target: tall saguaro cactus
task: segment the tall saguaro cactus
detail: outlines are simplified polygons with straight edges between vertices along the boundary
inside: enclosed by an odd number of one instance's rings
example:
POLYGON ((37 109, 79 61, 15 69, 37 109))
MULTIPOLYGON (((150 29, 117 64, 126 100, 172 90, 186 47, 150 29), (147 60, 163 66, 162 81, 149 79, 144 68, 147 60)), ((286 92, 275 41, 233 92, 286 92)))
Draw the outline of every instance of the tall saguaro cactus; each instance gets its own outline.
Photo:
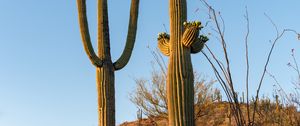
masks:
POLYGON ((170 29, 170 35, 163 33, 159 34, 158 39, 158 46, 161 51, 164 55, 169 56, 168 72, 167 77, 167 86, 168 108, 169 126, 195 126, 194 117, 194 94, 193 85, 194 81, 193 70, 191 60, 191 53, 196 53, 200 52, 204 44, 208 39, 206 36, 199 36, 199 31, 202 27, 200 22, 186 22, 187 18, 187 9, 186 0, 169 0, 170 29))
POLYGON ((132 53, 132 50, 134 46, 136 34, 137 26, 138 12, 139 4, 139 0, 131 0, 130 16, 129 23, 127 38, 125 48, 121 56, 117 61, 113 63, 111 59, 110 48, 108 17, 107 0, 98 0, 98 57, 93 49, 90 38, 86 13, 86 0, 77 0, 80 30, 83 44, 85 51, 92 63, 96 68, 96 75, 98 98, 98 113, 99 117, 98 121, 100 126, 115 126, 115 93, 114 76, 114 72, 123 68, 128 62, 132 53))

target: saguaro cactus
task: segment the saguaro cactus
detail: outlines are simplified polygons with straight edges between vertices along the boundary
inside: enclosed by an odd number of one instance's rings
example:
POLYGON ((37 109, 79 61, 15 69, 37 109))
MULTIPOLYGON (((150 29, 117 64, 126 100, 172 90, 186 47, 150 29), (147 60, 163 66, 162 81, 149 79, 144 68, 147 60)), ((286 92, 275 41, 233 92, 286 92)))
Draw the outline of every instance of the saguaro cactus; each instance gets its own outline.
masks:
POLYGON ((130 58, 135 41, 137 25, 138 12, 139 4, 139 0, 131 0, 130 17, 129 21, 129 25, 126 43, 125 48, 121 56, 117 61, 113 63, 111 59, 110 48, 109 30, 108 21, 108 17, 107 0, 98 0, 98 57, 93 49, 90 38, 86 13, 86 0, 77 0, 80 30, 83 44, 85 51, 92 63, 96 68, 96 75, 98 98, 98 113, 99 117, 98 121, 100 126, 115 126, 115 94, 114 75, 114 71, 122 69, 128 62, 130 58))
POLYGON ((167 77, 168 116, 170 126, 194 126, 194 93, 193 86, 194 80, 193 71, 190 54, 200 52, 204 44, 208 39, 206 36, 199 36, 199 31, 202 27, 200 22, 186 22, 187 16, 187 9, 186 0, 169 0, 170 29, 170 35, 163 33, 159 34, 158 39, 158 46, 161 51, 164 55, 169 56, 168 72, 167 77))

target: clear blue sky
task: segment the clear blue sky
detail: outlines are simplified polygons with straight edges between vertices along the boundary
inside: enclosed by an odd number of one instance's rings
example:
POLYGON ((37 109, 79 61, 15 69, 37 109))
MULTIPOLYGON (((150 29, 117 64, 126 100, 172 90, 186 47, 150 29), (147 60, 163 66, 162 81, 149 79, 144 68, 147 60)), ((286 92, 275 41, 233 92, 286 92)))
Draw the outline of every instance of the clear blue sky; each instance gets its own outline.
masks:
MULTIPOLYGON (((95 75, 95 69, 87 58, 82 46, 78 25, 76 4, 75 0, 2 0, 0 6, 0 126, 97 126, 97 113, 95 75)), ((249 44, 251 64, 251 91, 253 92, 258 82, 258 78, 261 74, 265 57, 270 46, 269 39, 273 39, 276 32, 263 13, 267 13, 280 28, 291 28, 300 31, 299 0, 250 0, 228 1, 213 0, 208 2, 221 12, 226 24, 226 35, 235 81, 238 91, 244 90, 244 75, 245 71, 244 49, 245 21, 243 17, 246 5, 248 7, 250 22, 250 40, 249 44)), ((134 78, 150 78, 151 64, 152 57, 146 46, 156 48, 156 41, 157 33, 164 31, 163 23, 168 28, 169 21, 168 14, 168 0, 141 0, 137 40, 130 62, 125 68, 116 73, 116 123, 120 123, 136 119, 136 108, 129 100, 129 94, 135 87, 134 78)), ((291 82, 296 74, 285 65, 291 60, 290 49, 295 48, 297 58, 300 59, 300 44, 294 34, 287 34, 278 44, 274 51, 269 70, 276 75, 280 83, 288 90, 292 88, 291 82)), ((109 0, 109 12, 112 56, 114 61, 121 55, 126 37, 130 0, 109 0)), ((198 0, 188 0, 188 19, 207 21, 206 10, 198 0), (198 7, 199 11, 195 12, 198 7)), ((95 46, 96 30, 96 0, 87 0, 89 23, 93 41, 95 46)), ((213 77, 210 66, 201 54, 195 54, 193 58, 194 68, 205 75, 213 77)), ((262 88, 262 94, 271 95, 273 81, 267 77, 262 88)), ((212 40, 207 43, 218 55, 221 51, 217 41, 212 40)), ((204 33, 212 32, 210 28, 205 28, 204 33)))

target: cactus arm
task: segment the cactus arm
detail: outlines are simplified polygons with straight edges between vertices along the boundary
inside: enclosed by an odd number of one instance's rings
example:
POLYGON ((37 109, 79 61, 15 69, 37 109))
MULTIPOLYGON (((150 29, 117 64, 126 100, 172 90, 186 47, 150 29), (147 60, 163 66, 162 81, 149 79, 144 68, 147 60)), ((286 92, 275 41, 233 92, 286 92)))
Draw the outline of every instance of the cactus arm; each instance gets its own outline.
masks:
POLYGON ((113 64, 115 69, 115 70, 119 70, 123 68, 128 62, 131 56, 135 41, 136 37, 137 26, 138 14, 139 4, 139 0, 132 0, 131 3, 130 12, 130 16, 128 30, 126 44, 122 54, 118 60, 113 64))
POLYGON ((169 39, 170 39, 168 34, 164 33, 160 33, 158 36, 158 47, 159 49, 164 55, 169 56, 170 54, 169 43, 169 39))
POLYGON ((199 33, 199 32, 193 29, 194 30, 189 30, 189 29, 185 31, 183 35, 182 42, 186 47, 190 47, 191 45, 197 37, 198 36, 197 33, 199 33))
POLYGON ((85 0, 77 0, 79 23, 81 36, 84 47, 84 49, 89 58, 93 65, 95 65, 97 67, 101 67, 103 63, 101 59, 96 55, 93 49, 93 47, 91 43, 89 32, 87 19, 86 12, 86 5, 85 0))
POLYGON ((197 38, 193 44, 191 46, 191 53, 194 54, 198 53, 199 52, 203 49, 204 45, 205 44, 201 42, 199 38, 197 38))
POLYGON ((200 22, 198 21, 194 21, 196 22, 184 22, 185 31, 184 32, 182 38, 182 42, 184 46, 189 47, 194 43, 199 34, 199 31, 201 28, 202 27, 200 22))
POLYGON ((98 0, 97 18, 98 22, 97 21, 98 25, 97 30, 98 34, 97 38, 98 42, 98 56, 106 62, 111 62, 110 43, 109 27, 108 12, 107 0, 98 0))
POLYGON ((195 41, 191 46, 191 53, 194 54, 195 54, 201 51, 204 46, 205 43, 209 40, 206 36, 202 35, 200 35, 200 37, 195 40, 195 41))

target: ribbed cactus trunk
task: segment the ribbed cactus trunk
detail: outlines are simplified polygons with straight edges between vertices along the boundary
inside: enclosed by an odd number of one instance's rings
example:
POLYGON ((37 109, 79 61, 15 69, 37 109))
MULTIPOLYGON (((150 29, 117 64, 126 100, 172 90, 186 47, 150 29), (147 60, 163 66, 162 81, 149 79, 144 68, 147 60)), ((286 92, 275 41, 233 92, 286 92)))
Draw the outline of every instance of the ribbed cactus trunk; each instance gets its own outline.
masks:
POLYGON ((194 94, 193 85, 194 81, 193 74, 193 70, 191 62, 190 49, 184 46, 181 40, 184 31, 183 24, 186 20, 186 0, 170 0, 170 30, 170 47, 171 51, 170 56, 168 68, 167 81, 168 106, 169 116, 169 126, 194 126, 194 94))
POLYGON ((113 124, 114 126, 115 122, 115 102, 114 71, 113 64, 111 58, 110 47, 109 32, 108 19, 107 4, 107 0, 98 0, 98 56, 103 62, 102 67, 96 66, 96 80, 97 84, 96 85, 97 89, 98 103, 99 126, 108 126, 113 124))
POLYGON ((139 4, 139 0, 131 0, 131 4, 129 24, 128 32, 127 36, 126 45, 124 50, 121 56, 117 61, 113 63, 111 59, 110 46, 108 18, 107 0, 98 0, 98 56, 94 51, 91 42, 88 27, 86 12, 86 0, 77 0, 79 20, 80 30, 84 48, 93 65, 95 65, 96 69, 96 73, 98 104, 98 116, 99 116, 98 120, 99 126, 115 126, 115 91, 114 76, 114 72, 123 68, 128 62, 132 53, 132 50, 134 46, 136 34, 137 26, 137 21, 139 4))
POLYGON ((159 34, 158 41, 158 46, 162 53, 169 56, 168 72, 167 77, 167 87, 168 109, 168 118, 170 126, 195 126, 194 117, 194 79, 193 70, 191 60, 191 53, 195 53, 199 52, 203 48, 203 44, 207 41, 207 37, 203 36, 198 37, 201 26, 201 22, 195 22, 187 23, 187 7, 186 0, 169 0, 170 30, 170 35, 165 33, 159 34))
POLYGON ((110 126, 115 125, 115 95, 114 76, 114 69, 111 60, 107 60, 106 64, 105 62, 104 62, 102 67, 97 67, 96 70, 96 77, 97 85, 96 83, 97 88, 98 104, 98 113, 99 117, 98 118, 99 126, 110 126))

